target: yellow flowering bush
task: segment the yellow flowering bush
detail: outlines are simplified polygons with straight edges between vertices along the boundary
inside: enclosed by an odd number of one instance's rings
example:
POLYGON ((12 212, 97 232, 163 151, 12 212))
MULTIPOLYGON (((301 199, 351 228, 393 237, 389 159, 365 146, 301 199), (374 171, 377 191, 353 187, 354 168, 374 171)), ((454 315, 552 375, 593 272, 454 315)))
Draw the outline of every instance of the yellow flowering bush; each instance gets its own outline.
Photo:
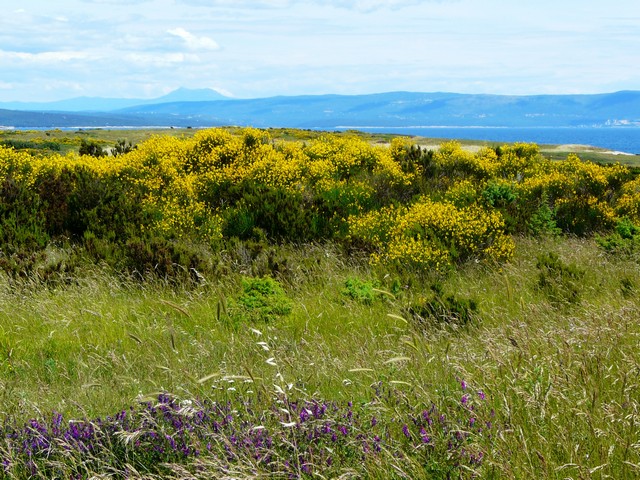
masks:
POLYGON ((536 145, 522 143, 473 151, 456 142, 444 142, 437 151, 424 151, 404 136, 395 138, 387 145, 374 145, 351 134, 309 134, 304 141, 273 140, 267 131, 250 128, 201 130, 189 138, 154 136, 116 157, 53 153, 45 156, 0 145, 0 179, 6 206, 0 212, 3 231, 9 231, 17 223, 36 225, 33 235, 26 231, 8 235, 5 241, 41 247, 50 238, 65 236, 81 241, 104 241, 133 246, 148 259, 138 265, 154 264, 153 248, 145 243, 149 238, 169 252, 177 242, 212 245, 231 237, 296 241, 347 239, 372 249, 374 262, 441 270, 470 259, 505 261, 513 254, 513 242, 507 233, 566 232, 585 234, 611 229, 623 216, 640 223, 640 183, 625 166, 588 163, 571 154, 562 162, 545 159, 536 145))
POLYGON ((349 222, 351 237, 369 244, 375 249, 372 259, 376 263, 434 269, 440 271, 449 267, 454 263, 474 258, 502 262, 512 257, 515 247, 512 239, 504 233, 504 223, 499 213, 495 211, 488 211, 476 205, 460 208, 449 202, 435 202, 422 197, 419 201, 408 207, 390 207, 351 218, 349 222))

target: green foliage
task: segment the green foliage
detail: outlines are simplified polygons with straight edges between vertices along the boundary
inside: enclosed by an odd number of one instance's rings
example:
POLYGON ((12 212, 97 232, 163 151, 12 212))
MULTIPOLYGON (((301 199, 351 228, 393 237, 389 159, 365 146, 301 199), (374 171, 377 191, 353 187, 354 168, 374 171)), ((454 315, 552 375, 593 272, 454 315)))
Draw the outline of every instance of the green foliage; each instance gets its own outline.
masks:
POLYGON ((89 230, 99 237, 123 242, 133 235, 138 235, 140 230, 150 222, 143 210, 141 202, 136 192, 115 176, 98 176, 87 168, 78 167, 71 173, 74 187, 68 198, 65 207, 68 211, 66 223, 66 229, 70 234, 81 238, 85 232, 89 230))
POLYGON ((370 306, 380 295, 380 291, 376 291, 376 284, 373 282, 361 280, 357 278, 349 278, 344 282, 344 287, 341 291, 342 295, 347 297, 353 300, 370 306))
POLYGON ((614 231, 605 236, 596 236, 596 240, 602 249, 609 254, 616 255, 630 256, 639 251, 640 247, 640 227, 636 226, 628 217, 623 217, 617 221, 614 231))
POLYGON ((132 151, 135 147, 130 141, 126 143, 126 140, 120 139, 116 143, 112 149, 111 152, 114 157, 128 153, 132 151))
MULTIPOLYGON (((246 181, 236 187, 229 186, 226 198, 232 203, 225 213, 225 221, 223 229, 223 235, 228 238, 235 237, 242 239, 253 238, 258 230, 263 232, 271 239, 283 241, 303 241, 314 238, 315 231, 311 227, 311 213, 307 207, 303 197, 300 193, 266 185, 260 185, 252 181, 246 181)), ((215 196, 225 197, 225 191, 221 190, 215 196)), ((211 202, 217 202, 212 197, 211 202)))
POLYGON ((557 225, 562 231, 582 236, 610 229, 613 225, 613 221, 602 208, 603 204, 594 203, 583 197, 577 197, 556 203, 555 213, 557 225))
POLYGON ((481 195, 486 204, 498 208, 503 208, 515 204, 518 198, 518 195, 512 185, 500 182, 501 183, 491 181, 486 186, 481 195))
POLYGON ((411 317, 416 320, 418 325, 423 328, 433 325, 444 324, 454 326, 462 326, 471 322, 475 319, 478 312, 478 304, 476 299, 472 298, 461 298, 453 294, 445 294, 441 283, 434 283, 430 288, 430 292, 427 296, 422 298, 416 303, 409 307, 408 311, 411 317))
POLYGON ((108 155, 103 149, 99 143, 93 140, 88 140, 82 139, 80 144, 79 151, 79 155, 85 155, 92 156, 98 158, 108 155))
POLYGON ((292 309, 292 302, 287 295, 280 283, 274 279, 269 277, 256 278, 250 277, 242 279, 243 292, 237 299, 236 306, 236 310, 233 315, 234 319, 244 322, 269 322, 274 321, 279 317, 288 315, 292 309))
POLYGON ((560 228, 557 227, 554 210, 549 206, 544 196, 538 208, 532 214, 527 223, 527 229, 530 234, 534 236, 553 236, 558 235, 562 232, 560 228))
POLYGON ((536 266, 538 270, 537 287, 554 305, 574 304, 580 301, 581 292, 583 288, 582 280, 586 272, 576 265, 563 262, 556 253, 550 252, 538 256, 536 266))
POLYGON ((24 184, 11 177, 6 177, 0 185, 0 248, 5 256, 20 252, 30 252, 42 249, 48 244, 50 238, 46 230, 46 223, 39 196, 24 184))
POLYGON ((32 151, 35 153, 39 153, 43 151, 56 152, 61 151, 61 146, 59 142, 53 141, 40 141, 16 139, 3 139, 0 143, 2 145, 13 148, 17 150, 25 150, 32 151))

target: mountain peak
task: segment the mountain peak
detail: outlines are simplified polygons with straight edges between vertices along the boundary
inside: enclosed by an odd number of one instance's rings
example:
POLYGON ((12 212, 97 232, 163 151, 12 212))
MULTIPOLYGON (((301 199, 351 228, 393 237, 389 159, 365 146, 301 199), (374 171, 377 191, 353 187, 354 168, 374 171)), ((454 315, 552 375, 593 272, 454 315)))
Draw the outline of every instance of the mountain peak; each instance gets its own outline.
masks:
POLYGON ((163 96, 155 99, 154 98, 154 103, 178 102, 203 101, 225 100, 230 98, 221 94, 215 90, 207 88, 199 89, 191 89, 184 87, 180 87, 163 96))

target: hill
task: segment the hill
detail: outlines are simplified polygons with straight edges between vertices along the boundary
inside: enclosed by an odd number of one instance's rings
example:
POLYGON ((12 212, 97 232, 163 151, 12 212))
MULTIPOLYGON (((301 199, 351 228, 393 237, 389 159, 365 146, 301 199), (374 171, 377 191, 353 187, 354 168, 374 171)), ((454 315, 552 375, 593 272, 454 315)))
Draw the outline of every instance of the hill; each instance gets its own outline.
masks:
POLYGON ((107 112, 136 106, 174 102, 209 101, 230 99, 211 89, 195 89, 179 88, 163 96, 151 99, 88 97, 84 96, 53 102, 0 102, 0 108, 5 109, 25 111, 77 112, 107 112))
POLYGON ((166 96, 153 100, 147 100, 131 105, 132 99, 76 99, 47 105, 51 107, 20 116, 6 111, 0 113, 0 125, 10 125, 18 127, 92 125, 112 126, 133 125, 186 126, 241 125, 262 127, 323 128, 376 126, 375 127, 439 126, 532 127, 640 126, 640 91, 626 91, 604 94, 582 95, 545 95, 523 96, 433 93, 393 92, 365 95, 350 95, 283 96, 253 99, 230 99, 210 90, 194 90, 180 89, 166 96), (102 104, 103 110, 70 120, 67 113, 81 105, 98 107, 102 104))

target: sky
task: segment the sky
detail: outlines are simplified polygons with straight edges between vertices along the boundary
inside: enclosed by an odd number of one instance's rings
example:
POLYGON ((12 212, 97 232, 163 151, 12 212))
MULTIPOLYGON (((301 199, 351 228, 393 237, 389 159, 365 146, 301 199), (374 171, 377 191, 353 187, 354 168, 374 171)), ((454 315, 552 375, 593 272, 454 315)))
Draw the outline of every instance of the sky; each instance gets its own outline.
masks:
POLYGON ((6 4, 0 17, 0 101, 51 101, 83 96, 141 98, 155 98, 178 88, 211 88, 234 98, 256 98, 280 95, 361 94, 393 91, 479 93, 524 95, 533 94, 595 93, 640 89, 640 0, 152 0, 25 0, 6 4))

